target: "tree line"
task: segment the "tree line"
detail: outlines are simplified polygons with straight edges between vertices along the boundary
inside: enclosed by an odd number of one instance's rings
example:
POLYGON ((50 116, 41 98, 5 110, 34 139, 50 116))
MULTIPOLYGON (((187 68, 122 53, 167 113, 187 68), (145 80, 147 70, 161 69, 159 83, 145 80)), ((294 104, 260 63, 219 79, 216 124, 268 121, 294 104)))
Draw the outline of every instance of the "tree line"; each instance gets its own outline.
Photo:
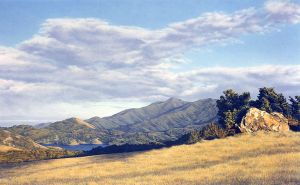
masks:
POLYGON ((274 88, 263 87, 259 89, 259 93, 256 100, 252 100, 249 92, 244 92, 240 94, 231 89, 224 91, 222 96, 217 100, 218 114, 218 122, 221 127, 227 131, 228 135, 232 135, 239 132, 238 126, 250 107, 255 107, 261 110, 265 111, 269 113, 276 112, 283 114, 289 121, 290 126, 292 130, 299 131, 300 115, 300 96, 289 97, 289 103, 282 93, 277 93, 274 88))

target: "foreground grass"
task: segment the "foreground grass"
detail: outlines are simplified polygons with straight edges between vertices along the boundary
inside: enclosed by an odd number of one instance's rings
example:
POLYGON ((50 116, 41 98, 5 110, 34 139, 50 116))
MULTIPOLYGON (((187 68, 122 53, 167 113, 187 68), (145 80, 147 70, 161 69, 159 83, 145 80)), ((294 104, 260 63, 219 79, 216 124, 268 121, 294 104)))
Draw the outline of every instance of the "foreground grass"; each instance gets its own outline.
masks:
POLYGON ((80 185, 87 184, 168 184, 242 184, 300 184, 300 133, 287 132, 289 133, 258 133, 255 135, 243 135, 211 141, 206 141, 191 145, 185 145, 169 148, 145 152, 125 154, 106 155, 76 158, 61 159, 36 162, 17 167, 0 169, 0 184, 31 184, 55 185, 62 184, 76 184, 80 185))

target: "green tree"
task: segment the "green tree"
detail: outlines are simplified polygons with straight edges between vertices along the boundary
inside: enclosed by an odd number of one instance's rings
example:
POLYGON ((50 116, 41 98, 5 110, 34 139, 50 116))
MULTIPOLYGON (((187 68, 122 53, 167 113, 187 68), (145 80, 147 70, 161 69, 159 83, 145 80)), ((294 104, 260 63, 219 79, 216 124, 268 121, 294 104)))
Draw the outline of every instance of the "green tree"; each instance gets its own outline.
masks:
POLYGON ((219 124, 224 128, 231 133, 233 133, 237 132, 237 125, 241 122, 242 118, 246 113, 249 108, 249 103, 251 98, 249 92, 245 92, 240 95, 230 88, 229 90, 223 91, 224 95, 220 96, 220 98, 217 102, 218 112, 219 124))
POLYGON ((300 96, 295 96, 295 98, 290 97, 290 99, 289 99, 291 103, 290 108, 291 106, 291 114, 293 118, 294 118, 300 122, 300 96))
POLYGON ((271 113, 269 112, 273 112, 271 107, 270 104, 269 100, 267 98, 263 97, 262 96, 260 107, 261 110, 271 113))
POLYGON ((237 110, 235 109, 232 111, 228 110, 230 111, 225 112, 225 124, 226 128, 233 128, 236 122, 235 119, 237 114, 237 110))
POLYGON ((253 104, 253 106, 257 107, 257 108, 265 111, 270 113, 273 112, 277 112, 281 113, 286 116, 289 116, 290 114, 290 110, 288 102, 287 102, 285 96, 284 98, 283 94, 275 92, 274 88, 270 88, 264 87, 259 89, 259 93, 258 98, 253 104))

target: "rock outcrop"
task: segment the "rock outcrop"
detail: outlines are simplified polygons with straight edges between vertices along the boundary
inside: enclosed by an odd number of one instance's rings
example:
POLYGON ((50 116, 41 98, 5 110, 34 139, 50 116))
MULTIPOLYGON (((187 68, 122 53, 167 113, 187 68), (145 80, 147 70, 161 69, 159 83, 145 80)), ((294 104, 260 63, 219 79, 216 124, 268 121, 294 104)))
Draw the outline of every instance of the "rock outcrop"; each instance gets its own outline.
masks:
POLYGON ((283 131, 287 131, 289 130, 288 119, 283 116, 282 114, 278 113, 271 113, 271 114, 264 111, 262 111, 256 108, 250 108, 247 113, 243 118, 240 124, 239 128, 241 132, 246 132, 250 133, 255 132, 260 130, 271 131, 277 131, 275 132, 283 131))

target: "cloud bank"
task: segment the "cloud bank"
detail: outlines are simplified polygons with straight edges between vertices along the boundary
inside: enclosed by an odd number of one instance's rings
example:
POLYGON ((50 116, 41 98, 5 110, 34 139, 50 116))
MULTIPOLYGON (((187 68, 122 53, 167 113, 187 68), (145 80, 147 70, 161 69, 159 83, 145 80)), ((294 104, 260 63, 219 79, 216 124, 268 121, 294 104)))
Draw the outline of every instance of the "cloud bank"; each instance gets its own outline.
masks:
POLYGON ((152 30, 136 27, 112 25, 108 22, 96 18, 65 19, 48 19, 42 24, 39 32, 30 39, 19 44, 14 48, 0 46, 0 106, 5 107, 0 114, 0 118, 5 119, 18 116, 25 118, 32 116, 50 118, 56 114, 67 115, 60 112, 71 110, 62 108, 61 103, 80 105, 90 102, 117 101, 126 101, 149 102, 175 96, 176 97, 191 100, 208 97, 217 97, 224 89, 233 88, 241 91, 246 90, 253 92, 260 86, 274 86, 280 91, 293 95, 300 94, 300 65, 288 66, 284 65, 270 66, 266 65, 248 68, 215 67, 196 69, 184 72, 174 72, 172 67, 185 62, 184 55, 189 50, 215 44, 220 45, 237 41, 241 36, 251 34, 263 34, 276 30, 284 25, 300 23, 300 5, 287 1, 269 1, 260 9, 250 8, 229 14, 222 12, 216 12, 206 13, 196 18, 171 24, 164 28, 156 30, 152 30), (50 106, 53 111, 49 112, 50 106), (39 116, 33 115, 38 112, 39 116))

